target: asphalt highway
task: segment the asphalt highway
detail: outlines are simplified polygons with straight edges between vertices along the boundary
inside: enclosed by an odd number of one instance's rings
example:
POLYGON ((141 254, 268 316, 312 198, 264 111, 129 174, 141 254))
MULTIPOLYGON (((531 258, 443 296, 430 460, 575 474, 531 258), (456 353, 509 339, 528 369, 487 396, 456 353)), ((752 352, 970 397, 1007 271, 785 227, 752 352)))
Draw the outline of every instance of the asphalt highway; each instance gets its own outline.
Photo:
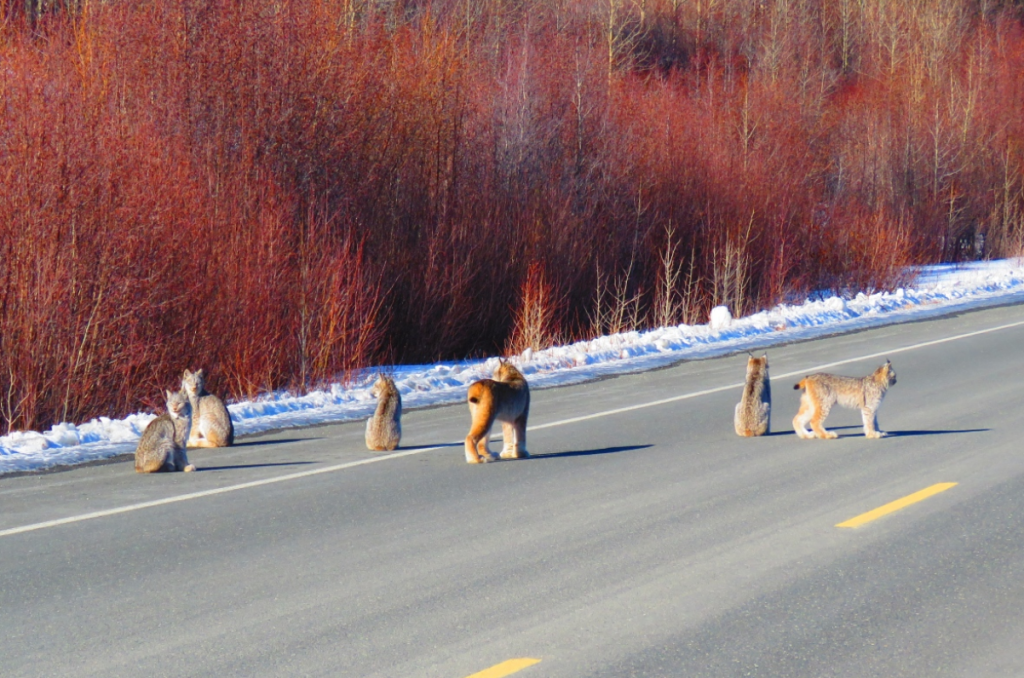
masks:
POLYGON ((771 436, 739 439, 731 427, 747 356, 737 355, 532 394, 528 459, 469 466, 461 451, 469 420, 465 405, 406 411, 399 454, 367 452, 361 423, 317 427, 248 438, 232 449, 189 452, 198 473, 137 476, 128 460, 49 473, 0 478, 0 676, 344 676, 400 678, 571 678, 777 676, 781 677, 1024 676, 1024 306, 1008 306, 768 349, 773 399, 771 436), (798 440, 790 423, 799 403, 792 384, 820 367, 853 377, 867 374, 889 357, 899 376, 877 417, 888 438, 864 439, 859 412, 835 408, 825 425, 841 434, 837 440, 798 440), (854 527, 836 526, 886 505, 889 512, 854 527))

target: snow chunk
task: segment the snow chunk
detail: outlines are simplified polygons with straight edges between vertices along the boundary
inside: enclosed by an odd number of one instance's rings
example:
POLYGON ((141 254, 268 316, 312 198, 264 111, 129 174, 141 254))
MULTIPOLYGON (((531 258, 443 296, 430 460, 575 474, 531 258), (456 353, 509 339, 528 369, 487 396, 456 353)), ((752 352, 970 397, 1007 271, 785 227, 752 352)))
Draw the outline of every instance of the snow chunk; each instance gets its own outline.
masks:
POLYGON ((710 311, 709 327, 713 330, 719 330, 728 327, 732 324, 733 318, 727 306, 716 306, 710 311))

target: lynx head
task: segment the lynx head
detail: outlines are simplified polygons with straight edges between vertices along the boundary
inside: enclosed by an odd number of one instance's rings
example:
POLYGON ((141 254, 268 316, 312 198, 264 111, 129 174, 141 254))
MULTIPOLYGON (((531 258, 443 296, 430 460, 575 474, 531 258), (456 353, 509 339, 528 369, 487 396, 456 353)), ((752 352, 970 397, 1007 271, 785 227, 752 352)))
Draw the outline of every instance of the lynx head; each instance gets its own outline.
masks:
POLYGON ((756 375, 767 375, 768 369, 768 362, 767 353, 765 353, 759 358, 750 355, 747 365, 747 376, 750 377, 756 375))
POLYGON ((897 376, 895 370, 892 368, 890 360, 886 360, 885 364, 879 367, 873 375, 876 381, 885 388, 891 387, 897 383, 897 376))
POLYGON ((168 414, 174 419, 189 418, 191 411, 189 401, 184 392, 180 391, 174 392, 167 390, 166 393, 168 414))
POLYGON ((195 372, 186 369, 183 374, 182 387, 189 397, 195 397, 201 395, 205 389, 204 370, 200 369, 195 372))
POLYGON ((383 372, 379 372, 377 378, 370 391, 371 396, 379 399, 386 394, 396 392, 397 388, 393 379, 393 378, 383 372))
POLYGON ((502 358, 499 362, 499 364, 494 373, 494 380, 501 382, 509 382, 515 380, 526 380, 521 372, 510 362, 502 358))

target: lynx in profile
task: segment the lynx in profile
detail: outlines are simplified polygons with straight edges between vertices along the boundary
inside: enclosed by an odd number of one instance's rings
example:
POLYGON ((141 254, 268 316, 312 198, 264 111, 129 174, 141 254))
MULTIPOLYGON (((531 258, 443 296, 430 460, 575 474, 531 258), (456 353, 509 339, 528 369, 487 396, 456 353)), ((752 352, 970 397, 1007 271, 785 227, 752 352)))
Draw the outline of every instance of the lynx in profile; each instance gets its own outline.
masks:
POLYGON ((737 435, 745 437, 761 436, 768 433, 770 426, 771 397, 767 353, 760 358, 750 356, 747 363, 745 384, 741 398, 735 409, 734 425, 737 435))
POLYGON ((400 443, 401 433, 401 426, 400 419, 402 411, 402 406, 400 393, 393 379, 385 374, 381 373, 369 393, 378 400, 375 412, 367 422, 365 440, 368 449, 378 451, 390 451, 396 449, 400 443))
POLYGON ((470 385, 467 398, 471 416, 471 428, 465 442, 465 454, 467 463, 480 463, 494 460, 488 448, 490 430, 495 420, 502 421, 504 444, 500 457, 504 459, 527 458, 526 441, 526 431, 530 397, 527 381, 520 371, 509 362, 502 360, 494 374, 494 379, 483 379, 470 385))
POLYGON ((179 471, 192 472, 196 468, 188 462, 186 451, 186 443, 191 429, 191 406, 185 395, 180 392, 174 392, 167 390, 166 394, 167 402, 167 411, 150 422, 142 434, 135 453, 135 470, 139 473, 170 472, 179 471))
POLYGON ((193 426, 188 441, 188 447, 201 447, 210 448, 232 446, 234 441, 234 430, 230 415, 223 401, 216 396, 206 391, 203 368, 193 372, 186 369, 182 381, 182 389, 191 404, 193 416, 193 426))
POLYGON ((896 373, 888 360, 868 377, 856 378, 826 374, 816 374, 806 377, 793 387, 798 390, 804 389, 799 410, 793 421, 795 432, 801 438, 836 438, 838 434, 824 429, 823 423, 833 405, 837 403, 845 407, 861 409, 865 435, 869 438, 880 438, 887 434, 877 429, 877 411, 888 389, 897 383, 896 373), (812 431, 805 429, 809 421, 812 431))

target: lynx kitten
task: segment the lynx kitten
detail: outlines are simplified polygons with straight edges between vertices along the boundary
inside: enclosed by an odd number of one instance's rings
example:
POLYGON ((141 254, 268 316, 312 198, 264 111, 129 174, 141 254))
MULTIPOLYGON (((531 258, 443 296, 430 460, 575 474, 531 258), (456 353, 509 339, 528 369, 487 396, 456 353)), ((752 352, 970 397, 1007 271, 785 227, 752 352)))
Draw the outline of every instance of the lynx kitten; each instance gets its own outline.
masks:
POLYGON ((194 422, 188 442, 188 447, 224 447, 233 445, 234 439, 233 424, 228 411, 222 400, 205 389, 204 369, 200 369, 195 372, 185 369, 182 381, 182 390, 188 398, 192 408, 194 422))
POLYGON ((768 432, 770 427, 771 397, 767 353, 760 358, 750 357, 747 364, 745 384, 740 402, 735 406, 734 425, 737 435, 746 437, 761 436, 768 432))
POLYGON ((821 373, 806 377, 793 387, 798 390, 804 389, 799 410, 793 421, 795 432, 801 438, 836 438, 837 434, 824 428, 823 423, 833 405, 837 403, 845 407, 861 409, 865 435, 869 438, 879 438, 887 435, 877 429, 877 412, 888 389, 897 383, 896 374, 888 360, 870 375, 860 378, 855 378, 821 373), (809 421, 812 431, 805 429, 809 421))
POLYGON ((527 381, 520 371, 507 361, 502 360, 495 372, 494 379, 485 379, 469 385, 467 398, 471 416, 471 428, 465 442, 465 455, 468 463, 479 463, 493 460, 488 445, 491 426, 496 419, 502 422, 504 443, 500 457, 504 459, 523 458, 529 456, 526 447, 526 431, 530 397, 527 381))
POLYGON ((144 431, 135 452, 135 470, 139 473, 143 473, 183 471, 188 472, 195 471, 195 467, 188 462, 186 451, 186 443, 191 425, 191 409, 188 401, 183 393, 167 391, 167 411, 150 422, 144 431))
POLYGON ((371 395, 378 399, 376 410, 367 422, 365 441, 368 449, 378 451, 393 450, 398 447, 401 436, 401 425, 400 420, 402 409, 401 397, 393 378, 381 373, 371 390, 371 395))

